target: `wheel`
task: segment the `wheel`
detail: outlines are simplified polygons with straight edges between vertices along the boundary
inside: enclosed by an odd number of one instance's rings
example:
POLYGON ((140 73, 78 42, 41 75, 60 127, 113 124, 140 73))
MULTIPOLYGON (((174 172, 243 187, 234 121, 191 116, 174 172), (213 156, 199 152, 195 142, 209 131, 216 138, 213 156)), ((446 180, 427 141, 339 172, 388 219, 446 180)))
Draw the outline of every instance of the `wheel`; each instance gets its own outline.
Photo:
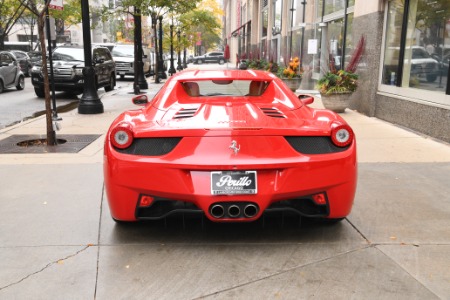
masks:
POLYGON ((24 76, 20 76, 18 82, 17 86, 16 84, 16 89, 19 90, 23 90, 25 86, 25 81, 24 76))
POLYGON ((197 61, 198 64, 202 64, 203 62, 201 59, 197 61))
POLYGON ((435 74, 427 74, 426 76, 427 82, 431 82, 430 83, 435 81, 437 79, 437 75, 435 74))
POLYGON ((3 82, 0 80, 0 94, 3 92, 4 88, 3 82))
POLYGON ((107 92, 112 91, 114 89, 115 85, 115 76, 113 75, 111 75, 109 85, 108 85, 104 87, 106 93, 107 92))
POLYGON ((40 98, 44 98, 45 97, 44 90, 39 88, 34 88, 36 96, 40 98))
POLYGON ((220 65, 222 65, 226 62, 225 61, 224 59, 220 59, 219 62, 220 65))

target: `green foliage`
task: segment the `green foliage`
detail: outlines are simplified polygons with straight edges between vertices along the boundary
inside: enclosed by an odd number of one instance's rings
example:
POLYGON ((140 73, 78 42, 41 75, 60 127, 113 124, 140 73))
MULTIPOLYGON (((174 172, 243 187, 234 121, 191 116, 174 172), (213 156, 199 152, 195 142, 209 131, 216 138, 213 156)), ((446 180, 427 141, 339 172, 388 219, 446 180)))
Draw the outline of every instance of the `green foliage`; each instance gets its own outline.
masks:
POLYGON ((323 77, 318 80, 317 85, 318 90, 319 89, 320 93, 330 95, 328 94, 341 93, 353 92, 356 90, 357 86, 358 75, 354 73, 343 70, 333 72, 329 70, 323 77))

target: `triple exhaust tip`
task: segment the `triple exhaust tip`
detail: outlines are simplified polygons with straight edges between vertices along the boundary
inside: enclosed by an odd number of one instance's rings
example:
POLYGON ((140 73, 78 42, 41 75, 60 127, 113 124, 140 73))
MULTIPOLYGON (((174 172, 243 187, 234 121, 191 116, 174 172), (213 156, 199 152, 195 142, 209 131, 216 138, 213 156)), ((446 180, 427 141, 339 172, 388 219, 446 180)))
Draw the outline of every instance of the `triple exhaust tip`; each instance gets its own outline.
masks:
MULTIPOLYGON (((258 213, 258 207, 254 204, 246 204, 243 209, 243 213, 244 217, 248 218, 252 218, 253 217, 258 213)), ((219 204, 216 204, 211 207, 210 212, 213 217, 219 219, 219 218, 223 218, 225 215, 225 209, 223 205, 219 204)), ((227 216, 231 218, 238 218, 241 214, 241 206, 234 204, 233 204, 228 207, 227 214, 227 216)))

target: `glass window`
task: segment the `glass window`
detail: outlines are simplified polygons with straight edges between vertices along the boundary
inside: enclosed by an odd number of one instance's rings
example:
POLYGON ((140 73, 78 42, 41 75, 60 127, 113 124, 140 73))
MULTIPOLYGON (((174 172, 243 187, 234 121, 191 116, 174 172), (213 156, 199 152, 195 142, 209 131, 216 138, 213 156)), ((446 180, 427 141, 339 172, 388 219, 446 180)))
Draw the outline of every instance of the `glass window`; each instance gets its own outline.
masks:
POLYGON ((274 11, 273 9, 274 14, 273 18, 274 20, 274 24, 275 30, 277 33, 281 32, 282 24, 282 0, 276 0, 274 3, 274 11))
POLYGON ((387 19, 387 26, 383 66, 382 83, 386 84, 395 85, 397 78, 397 72, 399 64, 400 43, 401 39, 401 31, 403 19, 404 8, 402 0, 395 0, 389 2, 388 6, 387 19))
POLYGON ((437 0, 433 1, 421 0, 410 0, 406 37, 403 42, 401 36, 404 14, 404 0, 393 0, 388 3, 387 26, 382 79, 382 84, 398 85, 402 87, 434 91, 445 93, 445 89, 448 79, 448 65, 450 50, 450 6, 447 0, 437 0), (404 44, 404 61, 400 62, 400 54, 404 44), (402 73, 402 82, 397 82, 399 69, 402 73))
POLYGON ((324 0, 325 2, 325 15, 330 14, 336 12, 345 8, 345 2, 348 0, 324 0))
POLYGON ((266 9, 265 8, 262 12, 262 37, 266 37, 267 36, 268 24, 268 10, 266 9))

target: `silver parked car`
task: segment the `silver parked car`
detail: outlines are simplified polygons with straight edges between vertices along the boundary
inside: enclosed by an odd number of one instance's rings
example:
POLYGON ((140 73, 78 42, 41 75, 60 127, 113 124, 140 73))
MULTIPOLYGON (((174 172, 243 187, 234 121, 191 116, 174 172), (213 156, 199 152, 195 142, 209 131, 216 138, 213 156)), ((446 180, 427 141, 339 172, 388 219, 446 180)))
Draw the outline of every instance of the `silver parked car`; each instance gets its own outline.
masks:
POLYGON ((25 86, 25 76, 21 70, 18 62, 14 55, 7 51, 0 51, 0 94, 7 88, 15 86, 17 90, 23 90, 25 86))

